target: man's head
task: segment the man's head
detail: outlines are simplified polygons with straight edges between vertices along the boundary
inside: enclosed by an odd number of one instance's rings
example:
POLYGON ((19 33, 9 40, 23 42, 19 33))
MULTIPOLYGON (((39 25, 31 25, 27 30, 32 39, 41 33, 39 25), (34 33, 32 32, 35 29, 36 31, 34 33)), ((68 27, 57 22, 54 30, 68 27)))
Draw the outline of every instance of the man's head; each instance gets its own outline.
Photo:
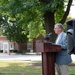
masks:
POLYGON ((64 29, 62 24, 60 23, 58 23, 54 25, 54 30, 56 34, 60 34, 63 30, 64 29))

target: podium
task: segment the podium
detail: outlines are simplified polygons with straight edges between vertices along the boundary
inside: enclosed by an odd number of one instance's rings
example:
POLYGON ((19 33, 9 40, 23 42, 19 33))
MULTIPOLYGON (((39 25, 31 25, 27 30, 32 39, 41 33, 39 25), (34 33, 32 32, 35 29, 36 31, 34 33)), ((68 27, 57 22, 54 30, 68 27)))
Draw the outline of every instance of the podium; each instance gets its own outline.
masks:
POLYGON ((44 42, 46 43, 36 42, 36 52, 41 52, 42 54, 42 75, 55 75, 55 66, 54 55, 56 52, 60 52, 61 51, 61 47, 58 45, 57 45, 50 43, 44 42))

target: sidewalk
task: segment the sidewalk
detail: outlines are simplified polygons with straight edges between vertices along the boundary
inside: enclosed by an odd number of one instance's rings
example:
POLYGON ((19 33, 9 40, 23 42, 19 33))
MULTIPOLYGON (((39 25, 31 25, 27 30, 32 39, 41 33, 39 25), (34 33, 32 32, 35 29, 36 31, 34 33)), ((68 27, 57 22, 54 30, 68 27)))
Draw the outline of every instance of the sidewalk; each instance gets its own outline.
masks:
POLYGON ((75 63, 75 55, 73 53, 71 56, 73 62, 75 63))
POLYGON ((39 60, 37 61, 41 60, 41 55, 36 54, 32 53, 34 54, 24 54, 26 55, 19 54, 15 54, 11 53, 9 56, 6 52, 5 54, 1 53, 0 54, 0 60, 13 60, 26 61, 34 61, 39 60))
MULTIPOLYGON (((37 61, 42 60, 41 55, 42 54, 31 53, 27 53, 24 55, 19 54, 15 54, 11 53, 9 56, 6 52, 5 54, 1 53, 0 54, 0 60, 13 60, 26 61, 34 61, 39 60, 37 61)), ((71 56, 73 61, 74 63, 75 61, 75 55, 72 54, 71 56)))

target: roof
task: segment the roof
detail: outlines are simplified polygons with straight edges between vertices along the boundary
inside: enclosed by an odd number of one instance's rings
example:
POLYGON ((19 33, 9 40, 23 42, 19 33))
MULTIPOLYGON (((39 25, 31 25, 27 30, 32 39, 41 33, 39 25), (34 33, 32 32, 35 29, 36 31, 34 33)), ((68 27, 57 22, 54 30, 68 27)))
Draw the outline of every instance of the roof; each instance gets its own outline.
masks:
POLYGON ((0 36, 0 40, 7 40, 6 36, 0 36))

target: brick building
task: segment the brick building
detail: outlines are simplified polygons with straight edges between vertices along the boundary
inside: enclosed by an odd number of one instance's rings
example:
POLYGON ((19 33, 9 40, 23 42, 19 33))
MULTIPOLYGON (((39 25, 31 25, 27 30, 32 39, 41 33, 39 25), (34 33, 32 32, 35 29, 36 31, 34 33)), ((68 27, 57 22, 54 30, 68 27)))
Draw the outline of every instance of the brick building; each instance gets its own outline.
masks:
MULTIPOLYGON (((2 50, 6 51, 7 50, 9 52, 8 50, 18 50, 19 48, 17 43, 15 42, 11 42, 5 37, 7 36, 0 36, 0 50, 2 50)), ((41 35, 36 39, 34 39, 34 40, 22 45, 22 49, 25 50, 32 51, 30 52, 35 51, 36 43, 36 42, 40 41, 41 38, 42 40, 42 35, 41 35)))

